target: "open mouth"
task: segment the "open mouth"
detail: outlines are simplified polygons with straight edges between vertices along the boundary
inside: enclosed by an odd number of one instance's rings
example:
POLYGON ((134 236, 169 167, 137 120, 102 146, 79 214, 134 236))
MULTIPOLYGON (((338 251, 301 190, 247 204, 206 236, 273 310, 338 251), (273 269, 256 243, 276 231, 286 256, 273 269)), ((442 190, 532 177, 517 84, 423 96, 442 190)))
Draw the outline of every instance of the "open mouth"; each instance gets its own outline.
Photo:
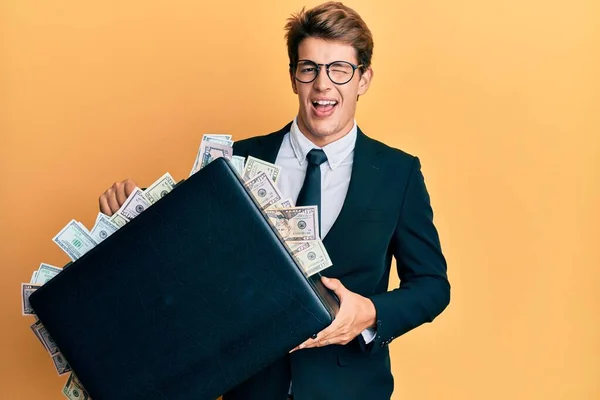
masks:
POLYGON ((332 114, 337 106, 339 102, 332 100, 319 100, 315 101, 312 101, 312 105, 315 113, 318 117, 326 117, 332 114))

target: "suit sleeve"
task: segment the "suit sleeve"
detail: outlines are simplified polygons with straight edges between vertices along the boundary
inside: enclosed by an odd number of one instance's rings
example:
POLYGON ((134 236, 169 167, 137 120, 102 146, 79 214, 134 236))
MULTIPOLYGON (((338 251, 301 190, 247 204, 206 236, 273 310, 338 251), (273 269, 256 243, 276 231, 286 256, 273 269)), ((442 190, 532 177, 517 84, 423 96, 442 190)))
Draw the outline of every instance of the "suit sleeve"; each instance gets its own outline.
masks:
POLYGON ((447 265, 441 249, 438 233, 433 222, 433 211, 430 204, 430 198, 426 188, 419 159, 414 157, 401 206, 401 210, 391 245, 401 283, 398 288, 388 292, 375 295, 370 297, 375 306, 377 315, 376 337, 369 345, 361 346, 366 352, 374 352, 387 345, 394 339, 426 322, 430 322, 446 308, 450 300, 450 286, 447 276, 447 265))
POLYGON ((233 147, 233 155, 240 156, 246 158, 248 155, 248 151, 246 143, 246 141, 242 140, 243 141, 234 142, 233 147))

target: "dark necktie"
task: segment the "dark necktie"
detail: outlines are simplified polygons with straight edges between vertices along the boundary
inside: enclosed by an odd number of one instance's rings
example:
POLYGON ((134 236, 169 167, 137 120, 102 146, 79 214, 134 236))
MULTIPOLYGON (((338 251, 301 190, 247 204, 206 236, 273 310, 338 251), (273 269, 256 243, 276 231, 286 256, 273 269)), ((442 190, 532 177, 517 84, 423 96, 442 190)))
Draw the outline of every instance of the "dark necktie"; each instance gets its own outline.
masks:
POLYGON ((318 209, 319 232, 321 236, 321 176, 320 165, 326 161, 327 161, 327 157, 323 150, 319 149, 312 149, 307 155, 308 165, 304 182, 297 199, 296 206, 309 206, 316 205, 318 209))

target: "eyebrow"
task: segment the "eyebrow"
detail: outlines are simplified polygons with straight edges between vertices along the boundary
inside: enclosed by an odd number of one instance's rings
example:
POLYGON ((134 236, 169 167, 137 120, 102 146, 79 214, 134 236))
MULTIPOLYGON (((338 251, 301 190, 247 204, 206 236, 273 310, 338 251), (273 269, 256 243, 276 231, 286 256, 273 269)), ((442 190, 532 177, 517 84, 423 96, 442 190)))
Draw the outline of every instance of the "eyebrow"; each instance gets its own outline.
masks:
MULTIPOLYGON (((343 59, 336 59, 338 60, 334 60, 328 63, 320 63, 323 64, 331 64, 337 62, 347 62, 353 64, 356 62, 343 59)), ((316 62, 316 61, 308 59, 300 59, 296 62, 299 63, 305 63, 309 62, 317 64, 320 64, 316 62)))

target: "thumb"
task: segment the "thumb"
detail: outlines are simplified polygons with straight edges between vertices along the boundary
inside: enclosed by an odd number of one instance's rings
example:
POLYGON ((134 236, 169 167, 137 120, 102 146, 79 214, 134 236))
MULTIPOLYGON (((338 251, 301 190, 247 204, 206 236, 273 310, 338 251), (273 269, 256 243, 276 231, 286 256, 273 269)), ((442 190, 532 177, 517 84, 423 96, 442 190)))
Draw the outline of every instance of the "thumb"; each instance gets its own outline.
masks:
POLYGON ((338 279, 325 277, 323 276, 321 280, 326 287, 331 290, 337 295, 341 302, 344 293, 346 289, 344 286, 338 279))

